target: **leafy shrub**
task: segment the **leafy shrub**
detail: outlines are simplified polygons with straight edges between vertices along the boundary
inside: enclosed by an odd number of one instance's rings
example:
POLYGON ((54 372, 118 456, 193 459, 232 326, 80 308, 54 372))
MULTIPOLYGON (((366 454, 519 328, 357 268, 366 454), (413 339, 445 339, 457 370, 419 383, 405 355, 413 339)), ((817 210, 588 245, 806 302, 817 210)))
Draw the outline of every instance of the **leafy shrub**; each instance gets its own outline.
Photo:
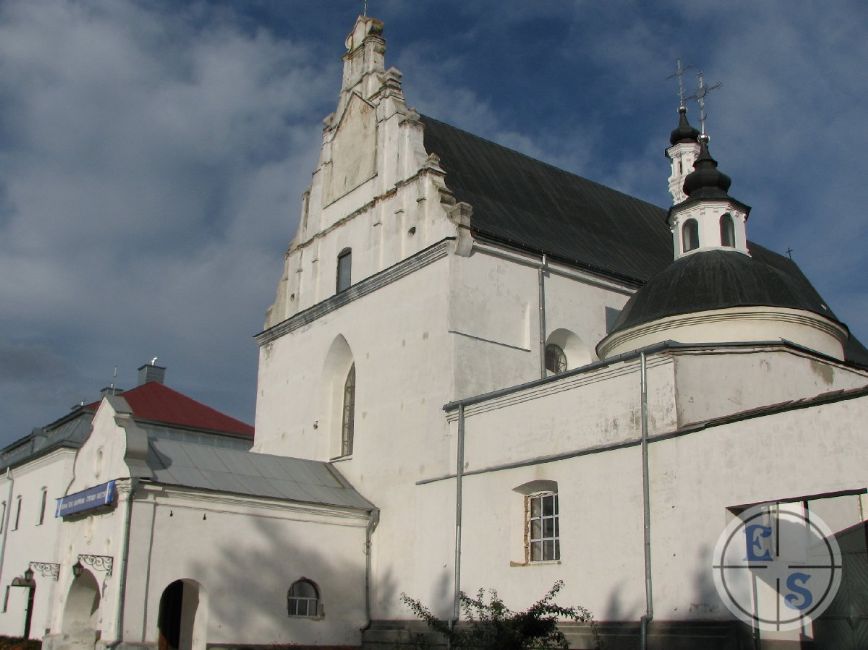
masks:
POLYGON ((563 607, 553 601, 564 585, 563 581, 558 580, 544 597, 523 611, 514 612, 506 606, 495 590, 488 590, 480 589, 475 598, 460 592, 460 604, 464 619, 461 625, 455 626, 438 618, 420 601, 403 594, 400 598, 412 611, 432 629, 443 635, 449 642, 451 648, 466 650, 568 650, 568 642, 556 624, 561 620, 590 624, 592 633, 598 645, 598 639, 591 613, 581 606, 563 607))

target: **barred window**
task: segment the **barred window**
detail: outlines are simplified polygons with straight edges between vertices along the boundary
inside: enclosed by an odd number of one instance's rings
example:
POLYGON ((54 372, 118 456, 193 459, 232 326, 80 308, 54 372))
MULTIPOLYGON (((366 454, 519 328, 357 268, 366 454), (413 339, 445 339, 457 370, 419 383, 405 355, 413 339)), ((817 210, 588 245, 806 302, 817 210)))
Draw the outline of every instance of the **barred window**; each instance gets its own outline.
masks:
POLYGON ((544 492, 526 496, 527 524, 527 543, 528 559, 531 562, 560 560, 559 533, 559 515, 558 494, 554 492, 544 492))
POLYGON ((545 360, 546 370, 552 374, 558 374, 567 370, 567 359, 564 350, 557 344, 551 343, 545 346, 545 360))
POLYGON ((292 584, 288 592, 287 599, 288 615, 302 617, 315 617, 321 615, 320 610, 319 593, 314 583, 309 580, 303 578, 292 584))

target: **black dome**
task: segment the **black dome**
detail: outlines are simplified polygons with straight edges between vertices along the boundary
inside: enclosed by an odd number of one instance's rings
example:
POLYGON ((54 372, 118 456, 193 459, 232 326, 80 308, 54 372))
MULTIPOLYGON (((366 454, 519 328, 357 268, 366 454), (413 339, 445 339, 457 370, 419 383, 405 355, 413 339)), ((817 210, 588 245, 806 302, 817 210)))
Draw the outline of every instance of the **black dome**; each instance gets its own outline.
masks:
POLYGON ((696 142, 700 134, 698 130, 690 125, 686 116, 687 108, 682 106, 678 108, 679 116, 679 120, 678 127, 671 132, 670 139, 670 144, 673 145, 683 142, 696 142))
POLYGON ((717 169, 718 163, 710 155, 707 144, 707 138, 703 137, 700 141, 700 153, 694 164, 694 170, 685 179, 683 190, 688 197, 695 198, 729 198, 727 193, 731 183, 731 178, 717 169))
POLYGON ((788 308, 809 311, 838 322, 836 318, 794 263, 757 246, 751 246, 752 257, 733 251, 712 250, 687 255, 675 261, 653 278, 631 297, 622 311, 612 331, 615 332, 670 316, 735 307, 760 306, 788 308))

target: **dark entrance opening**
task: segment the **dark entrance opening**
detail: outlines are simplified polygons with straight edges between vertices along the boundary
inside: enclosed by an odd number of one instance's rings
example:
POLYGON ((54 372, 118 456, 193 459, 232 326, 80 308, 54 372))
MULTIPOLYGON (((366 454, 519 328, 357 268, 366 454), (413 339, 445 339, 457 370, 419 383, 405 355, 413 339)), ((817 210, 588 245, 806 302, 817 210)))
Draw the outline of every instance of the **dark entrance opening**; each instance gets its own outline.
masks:
POLYGON ((158 644, 159 650, 179 650, 180 645, 184 584, 180 579, 169 585, 163 592, 160 603, 158 623, 159 635, 159 640, 158 644))

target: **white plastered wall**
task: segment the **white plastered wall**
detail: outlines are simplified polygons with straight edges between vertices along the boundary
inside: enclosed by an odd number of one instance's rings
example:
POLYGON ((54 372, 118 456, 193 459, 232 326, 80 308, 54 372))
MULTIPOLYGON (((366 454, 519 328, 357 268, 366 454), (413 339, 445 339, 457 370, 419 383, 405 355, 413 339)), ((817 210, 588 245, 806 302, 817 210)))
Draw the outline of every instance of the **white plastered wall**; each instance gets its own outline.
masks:
POLYGON ((333 509, 237 496, 207 494, 157 486, 144 486, 134 505, 124 636, 129 643, 157 643, 160 600, 166 587, 178 579, 198 584, 199 605, 193 627, 199 626, 199 638, 212 644, 284 644, 353 645, 359 642, 359 630, 365 623, 365 529, 368 519, 365 512, 337 508, 333 509), (324 615, 320 617, 290 617, 287 613, 287 592, 292 583, 303 577, 313 581, 319 589, 324 615))
MULTIPOLYGON (((569 387, 570 376, 546 384, 546 389, 510 400, 506 397, 467 407, 462 562, 462 588, 472 594, 477 587, 494 587, 511 607, 526 607, 560 579, 567 581, 561 602, 587 605, 599 620, 637 620, 644 611, 642 504, 638 368, 634 362, 625 374, 603 378, 601 385, 590 383, 569 387), (516 487, 533 480, 557 481, 560 499, 561 559, 557 562, 524 565, 522 552, 523 516, 516 487), (545 452, 560 456, 546 463, 545 452), (611 418, 612 427, 598 426, 611 418), (612 396, 602 400, 597 392, 612 396)), ((656 620, 730 619, 713 590, 710 552, 735 506, 866 488, 868 476, 862 457, 853 451, 865 448, 868 436, 862 423, 868 415, 868 398, 859 398, 745 419, 651 442, 650 449, 653 584, 656 620)), ((649 359, 649 435, 663 434, 677 430, 674 390, 716 394, 722 404, 729 401, 728 393, 702 380, 689 386, 672 375, 677 366, 653 357, 649 359)), ((419 488, 444 491, 455 479, 445 479, 419 488)), ((792 370, 782 360, 771 359, 772 367, 785 374, 792 370)), ((752 366, 748 355, 734 355, 732 362, 752 366)), ((774 402, 774 388, 756 401, 774 402)), ((442 517, 454 513, 444 506, 442 517)), ((763 394, 763 383, 754 389, 763 394)))
MULTIPOLYGON (((453 253, 264 344, 261 348, 255 449, 261 452, 326 460, 337 456, 335 443, 339 421, 333 398, 324 399, 324 367, 335 340, 345 338, 356 367, 356 406, 353 455, 335 462, 351 483, 383 512, 374 540, 374 618, 388 618, 405 615, 397 595, 433 591, 438 603, 453 560, 443 547, 452 532, 450 512, 455 502, 449 494, 416 489, 417 479, 446 472, 454 462, 454 441, 441 406, 454 399, 539 378, 538 270, 524 258, 520 263, 479 249, 467 257, 453 253), (431 557, 439 558, 432 570, 431 557)), ((545 280, 547 322, 558 328, 568 328, 587 341, 605 333, 605 307, 619 308, 626 301, 628 291, 590 284, 587 280, 549 271, 545 280)))
MULTIPOLYGON (((6 503, 6 517, 0 529, 0 536, 5 536, 2 570, 0 577, 0 600, 5 596, 6 587, 16 577, 22 577, 31 562, 58 563, 58 540, 61 521, 55 517, 55 499, 64 494, 71 478, 75 451, 71 449, 59 449, 12 469, 0 477, 0 500, 6 503), (43 523, 39 523, 42 490, 46 490, 46 505, 43 523), (16 530, 15 523, 17 497, 21 497, 21 514, 16 530)), ((36 588, 31 625, 31 638, 40 638, 48 627, 52 611, 52 599, 56 596, 57 582, 50 576, 35 572, 34 577, 36 588)), ((9 591, 9 598, 5 612, 0 612, 0 635, 21 636, 24 628, 27 588, 13 586, 9 591)))

